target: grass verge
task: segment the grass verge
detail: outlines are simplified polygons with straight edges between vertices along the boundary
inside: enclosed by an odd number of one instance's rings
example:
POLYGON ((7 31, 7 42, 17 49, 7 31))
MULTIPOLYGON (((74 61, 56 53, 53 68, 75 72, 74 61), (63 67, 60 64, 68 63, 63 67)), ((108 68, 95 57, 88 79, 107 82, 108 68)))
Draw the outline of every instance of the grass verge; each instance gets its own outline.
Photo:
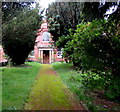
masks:
POLYGON ((80 73, 77 73, 75 69, 73 68, 72 64, 67 63, 55 62, 57 63, 53 63, 52 66, 54 70, 56 70, 63 81, 63 82, 72 92, 76 94, 81 101, 86 101, 86 100, 88 101, 92 99, 90 98, 86 96, 85 97, 84 91, 84 87, 82 83, 81 84, 82 80, 82 76, 81 78, 80 73))
POLYGON ((95 98, 91 97, 91 95, 90 91, 86 90, 86 88, 82 83, 83 78, 81 74, 80 73, 76 73, 78 72, 73 68, 72 64, 71 64, 56 62, 57 63, 53 63, 52 66, 54 69, 55 70, 57 71, 59 76, 60 76, 64 83, 72 92, 76 94, 80 100, 81 102, 82 100, 82 102, 87 109, 93 112, 97 112, 101 110, 105 110, 106 109, 101 107, 99 106, 98 106, 93 103, 94 99, 95 98))
POLYGON ((28 62, 27 61, 26 66, 14 67, 5 67, 1 69, 2 71, 2 110, 20 110, 22 109, 25 102, 31 89, 31 87, 35 80, 35 78, 38 72, 40 65, 39 63, 33 62, 28 62))

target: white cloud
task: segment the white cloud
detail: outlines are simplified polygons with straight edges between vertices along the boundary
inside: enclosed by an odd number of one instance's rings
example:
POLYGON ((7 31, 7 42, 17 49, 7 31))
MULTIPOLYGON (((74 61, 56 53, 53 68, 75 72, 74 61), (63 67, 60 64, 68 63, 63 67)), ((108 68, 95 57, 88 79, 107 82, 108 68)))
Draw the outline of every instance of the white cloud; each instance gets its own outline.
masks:
MULTIPOLYGON (((43 8, 47 9, 50 3, 51 4, 53 2, 55 2, 55 0, 36 0, 36 2, 38 2, 41 8, 41 9, 45 9, 43 8)), ((44 10, 43 15, 45 18, 45 15, 46 11, 44 10)))

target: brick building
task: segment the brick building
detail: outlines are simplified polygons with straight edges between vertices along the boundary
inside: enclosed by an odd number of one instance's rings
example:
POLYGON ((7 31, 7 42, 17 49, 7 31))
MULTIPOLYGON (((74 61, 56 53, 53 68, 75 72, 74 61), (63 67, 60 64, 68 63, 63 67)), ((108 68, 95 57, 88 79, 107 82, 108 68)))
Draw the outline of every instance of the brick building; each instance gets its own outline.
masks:
POLYGON ((64 59, 62 57, 62 53, 61 49, 58 49, 54 47, 52 43, 53 43, 53 41, 51 37, 52 36, 48 31, 48 23, 44 20, 42 24, 40 29, 38 31, 38 35, 35 42, 36 42, 35 46, 34 47, 34 51, 32 51, 30 56, 29 56, 31 60, 38 61, 42 63, 47 64, 58 61, 64 61, 64 59))

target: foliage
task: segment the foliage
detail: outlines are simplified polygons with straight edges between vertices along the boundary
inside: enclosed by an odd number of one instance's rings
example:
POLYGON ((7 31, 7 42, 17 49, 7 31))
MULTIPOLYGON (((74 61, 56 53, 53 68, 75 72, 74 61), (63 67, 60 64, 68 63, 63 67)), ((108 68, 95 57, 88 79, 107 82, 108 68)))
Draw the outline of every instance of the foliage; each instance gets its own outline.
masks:
POLYGON ((65 36, 65 35, 59 37, 58 39, 60 39, 56 42, 56 46, 60 46, 65 47, 66 43, 72 40, 73 34, 72 29, 70 29, 69 32, 69 34, 65 36))
POLYGON ((94 89, 97 85, 99 85, 95 79, 93 78, 98 76, 98 80, 100 77, 100 83, 101 85, 103 81, 105 91, 107 91, 107 94, 106 95, 111 98, 115 98, 119 97, 120 90, 118 86, 119 79, 120 73, 120 56, 119 58, 120 52, 120 39, 119 34, 120 32, 119 27, 120 25, 118 21, 119 16, 119 11, 117 11, 115 15, 115 13, 107 20, 94 20, 91 22, 86 22, 88 23, 83 22, 77 26, 76 32, 73 34, 70 33, 70 34, 63 39, 59 38, 59 41, 56 43, 60 44, 63 41, 69 39, 64 46, 64 57, 66 57, 67 55, 68 58, 74 65, 78 70, 86 71, 90 71, 94 73, 95 74, 90 75, 90 78, 87 74, 87 76, 89 80, 86 82, 91 84, 94 89), (110 75, 106 76, 106 77, 97 75, 98 74, 103 72, 105 72, 105 74, 109 73, 110 75), (109 81, 110 79, 110 85, 108 85, 106 83, 104 80, 106 79, 107 76, 109 81), (114 81, 118 78, 117 82, 114 81), (107 88, 106 89, 106 85, 109 87, 107 88), (110 91, 111 95, 111 97, 109 93, 110 91), (92 78, 92 82, 91 80, 92 78))
POLYGON ((83 74, 85 78, 82 83, 91 90, 96 89, 102 89, 105 91, 105 95, 112 99, 119 99, 120 95, 119 83, 120 79, 120 57, 119 59, 120 51, 120 39, 119 35, 120 33, 119 26, 120 28, 119 20, 120 16, 119 9, 119 5, 116 11, 112 14, 110 16, 108 19, 109 20, 101 19, 102 17, 103 19, 103 15, 110 6, 115 5, 114 3, 107 3, 103 6, 103 10, 101 7, 99 11, 98 8, 98 3, 90 3, 87 4, 84 8, 82 14, 84 13, 86 14, 81 16, 85 17, 86 16, 85 20, 80 23, 77 27, 76 31, 74 33, 74 29, 70 29, 68 34, 67 35, 63 35, 59 37, 57 42, 57 46, 61 46, 64 47, 64 52, 63 56, 72 62, 75 67, 79 70, 82 70, 83 74), (97 14, 93 13, 94 12, 96 8, 97 10, 97 14), (93 5, 89 7, 91 9, 90 10, 87 7, 91 4, 93 5), (84 11, 85 7, 87 8, 88 10, 84 11), (100 15, 99 14, 100 10, 102 11, 100 15), (87 13, 90 11, 92 13, 87 13), (90 22, 87 21, 92 21, 90 22))
POLYGON ((119 62, 120 43, 119 38, 119 31, 118 26, 119 28, 119 23, 115 24, 114 21, 110 21, 100 20, 98 21, 94 21, 86 23, 83 23, 79 24, 77 29, 73 36, 70 36, 74 38, 70 41, 68 41, 64 49, 66 55, 69 55, 69 59, 72 60, 73 63, 79 64, 83 68, 86 70, 93 70, 110 71, 115 75, 120 75, 115 73, 114 71, 118 72, 120 67, 119 62))
POLYGON ((61 35, 60 26, 60 25, 58 21, 59 21, 59 14, 58 16, 51 18, 49 18, 49 22, 48 26, 49 30, 48 28, 49 32, 52 34, 52 38, 56 43, 57 39, 56 37, 59 37, 61 35))
POLYGON ((76 25, 77 25, 81 23, 82 21, 86 22, 99 19, 103 19, 105 15, 106 12, 110 7, 118 5, 117 4, 117 2, 104 2, 106 3, 100 2, 68 2, 57 2, 57 0, 48 7, 46 17, 47 15, 49 26, 49 30, 52 35, 53 35, 53 39, 56 43, 59 39, 59 37, 62 38, 63 41, 61 42, 64 42, 58 45, 63 48, 66 43, 66 41, 70 41, 71 39, 69 40, 68 38, 67 40, 65 39, 64 38, 69 35, 69 29, 71 28, 73 33, 74 31, 75 33, 76 25))
POLYGON ((38 59, 41 64, 43 59, 43 58, 39 57, 38 59))
POLYGON ((105 14, 108 9, 110 9, 110 7, 117 6, 117 2, 105 2, 107 1, 94 2, 90 1, 92 2, 86 2, 84 3, 84 7, 81 14, 81 18, 85 21, 88 22, 89 20, 89 22, 93 20, 103 19, 105 16, 109 16, 105 14))
MULTIPOLYGON (((102 107, 98 105, 94 104, 94 100, 95 100, 93 97, 94 94, 93 93, 98 91, 99 92, 104 91, 104 88, 108 88, 105 92, 105 94, 108 98, 113 99, 119 101, 120 98, 118 97, 120 93, 120 89, 119 84, 120 79, 115 79, 110 73, 109 71, 108 73, 102 72, 97 73, 89 71, 88 71, 84 73, 78 73, 70 63, 63 63, 57 62, 52 64, 53 68, 58 72, 58 74, 63 81, 72 92, 76 94, 82 103, 85 104, 88 109, 89 110, 95 112, 105 110, 105 107, 104 109, 102 104, 102 107)), ((117 105, 115 108, 113 105, 112 109, 117 108, 117 105)))
POLYGON ((21 11, 26 7, 28 7, 30 10, 30 5, 34 2, 19 2, 19 0, 16 1, 18 2, 8 2, 5 0, 4 1, 3 3, 2 1, 2 13, 3 11, 2 15, 3 13, 2 18, 2 23, 6 22, 10 20, 14 17, 19 13, 21 12, 19 11, 21 11))
POLYGON ((120 98, 119 94, 120 96, 120 85, 119 87, 120 78, 113 77, 110 73, 101 72, 98 74, 97 74, 93 72, 88 72, 84 74, 81 74, 81 75, 83 78, 82 82, 86 88, 86 89, 90 91, 92 90, 93 91, 97 91, 95 90, 103 91, 104 89, 104 95, 105 95, 109 98, 115 100, 120 101, 119 98, 120 98))
MULTIPOLYGON (((88 92, 88 88, 84 85, 83 81, 84 83, 84 77, 82 77, 86 74, 82 74, 78 73, 77 72, 74 68, 72 64, 68 63, 64 63, 56 62, 57 63, 53 63, 52 65, 54 69, 55 70, 59 73, 58 74, 63 81, 64 84, 76 95, 88 110, 94 112, 94 111, 97 112, 98 109, 98 111, 103 110, 105 110, 105 108, 101 108, 103 107, 100 108, 97 104, 96 106, 93 102, 94 100, 94 98, 90 96, 90 92, 88 92)), ((89 82, 87 86, 89 85, 90 87, 89 82)))
POLYGON ((75 29, 77 24, 80 23, 81 19, 80 18, 80 11, 81 11, 83 7, 83 3, 79 2, 55 2, 48 6, 46 17, 47 16, 49 24, 49 30, 50 32, 53 36, 53 40, 56 41, 57 41, 59 36, 65 35, 69 34, 68 33, 69 28, 75 29))
POLYGON ((31 87, 33 84, 38 71, 40 66, 40 64, 35 62, 27 62, 26 65, 22 66, 15 67, 11 67, 1 68, 2 72, 2 94, 3 92, 2 97, 2 109, 5 110, 22 110, 23 107, 25 102, 27 99, 29 93, 31 89, 31 87))
MULTIPOLYGON (((33 9, 30 9, 26 7, 20 11, 19 12, 19 13, 15 11, 14 13, 18 13, 10 20, 8 21, 3 23, 2 28, 3 26, 2 46, 3 44, 4 51, 11 59, 14 65, 19 65, 24 63, 26 58, 28 57, 28 55, 34 47, 36 35, 36 31, 38 27, 39 23, 39 18, 40 20, 41 15, 38 14, 38 10, 37 8, 33 9)), ((7 16, 11 15, 11 13, 7 16)), ((6 16, 6 13, 5 14, 6 16)))
MULTIPOLYGON (((89 72, 82 74, 81 75, 83 78, 82 82, 87 89, 90 90, 97 90, 95 89, 102 90, 104 87, 105 83, 104 83, 106 79, 107 78, 105 74, 103 75, 104 74, 100 75, 96 73, 92 72, 89 71, 89 72)), ((109 79, 109 78, 108 77, 108 79, 109 79)))
POLYGON ((105 90, 105 95, 111 99, 113 99, 120 102, 120 88, 119 84, 120 82, 120 78, 116 77, 110 76, 110 78, 109 78, 104 82, 106 82, 109 84, 107 84, 105 89, 106 91, 105 90), (108 81, 109 82, 107 82, 107 81, 108 81))

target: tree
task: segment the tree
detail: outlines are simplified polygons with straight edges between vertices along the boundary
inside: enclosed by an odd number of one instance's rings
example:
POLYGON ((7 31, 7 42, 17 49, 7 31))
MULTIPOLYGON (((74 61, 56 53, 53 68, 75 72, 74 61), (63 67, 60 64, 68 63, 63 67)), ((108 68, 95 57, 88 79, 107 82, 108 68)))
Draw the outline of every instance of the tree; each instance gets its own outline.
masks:
POLYGON ((117 2, 104 2, 106 3, 98 2, 66 2, 55 2, 51 4, 47 10, 47 14, 46 15, 48 19, 49 25, 49 30, 52 35, 53 35, 53 39, 56 43, 59 39, 60 40, 58 45, 63 48, 67 41, 71 41, 71 39, 61 39, 63 38, 68 35, 69 35, 69 30, 70 28, 72 32, 75 32, 76 26, 77 25, 83 21, 86 22, 94 20, 103 19, 107 10, 112 6, 118 5, 117 4, 117 2))
POLYGON ((67 55, 69 59, 78 70, 80 70, 84 71, 83 77, 85 75, 84 82, 86 84, 89 88, 91 84, 93 88, 98 86, 95 85, 97 80, 98 81, 99 81, 101 85, 102 82, 102 90, 105 90, 105 95, 106 95, 110 98, 119 100, 120 96, 120 88, 119 84, 120 80, 120 38, 119 33, 120 35, 120 28, 119 30, 120 25, 119 20, 120 14, 118 10, 117 11, 117 12, 112 15, 109 19, 110 20, 93 20, 92 22, 82 23, 77 26, 77 28, 76 33, 75 33, 70 36, 66 37, 68 39, 72 37, 72 40, 67 42, 65 46, 64 47, 64 54, 65 58, 67 55), (99 79, 95 79, 98 75, 99 79))
MULTIPOLYGON (((109 17, 107 21, 103 17, 103 12, 100 17, 98 14, 90 13, 87 14, 88 11, 86 10, 84 17, 86 17, 85 20, 80 23, 75 31, 75 33, 70 30, 69 31, 68 35, 62 36, 61 36, 57 42, 57 45, 61 45, 62 42, 64 44, 63 49, 64 47, 63 52, 64 52, 63 56, 68 58, 78 70, 82 70, 84 72, 83 77, 84 77, 83 84, 86 83, 85 88, 87 85, 90 90, 90 84, 92 88, 97 87, 96 84, 95 86, 97 80, 98 87, 99 85, 98 89, 101 89, 100 84, 102 85, 102 90, 105 90, 105 94, 110 98, 115 99, 120 99, 120 88, 119 84, 120 80, 120 38, 120 28, 119 30, 120 25, 119 21, 120 15, 120 10, 119 6, 118 6, 116 11, 112 14, 109 17), (95 16, 93 18, 93 15, 97 15, 95 16)), ((102 11, 106 11, 107 7, 102 11)), ((88 5, 89 6, 88 8, 92 7, 88 5)), ((92 10, 94 9, 95 11, 94 7, 92 10)))
POLYGON ((82 19, 86 22, 88 22, 89 20, 89 22, 93 20, 103 19, 107 10, 111 7, 113 6, 117 6, 117 2, 85 2, 84 5, 84 7, 81 14, 82 19))
POLYGON ((57 38, 63 35, 67 35, 68 33, 68 31, 70 28, 74 30, 73 31, 76 29, 76 25, 80 23, 81 19, 80 18, 80 13, 83 7, 83 4, 80 2, 57 2, 53 3, 48 7, 46 16, 47 16, 49 24, 49 30, 52 35, 53 35, 53 39, 55 42, 59 39, 57 38))
POLYGON ((10 20, 14 17, 21 11, 26 7, 30 8, 30 5, 35 2, 2 2, 2 13, 3 11, 2 19, 2 23, 6 22, 10 20))
MULTIPOLYGON (((8 13, 4 12, 5 17, 4 20, 5 20, 2 25, 3 28, 2 43, 5 54, 9 56, 13 63, 13 65, 17 65, 24 64, 25 61, 28 56, 28 55, 34 48, 35 40, 37 32, 36 34, 36 32, 40 23, 40 19, 41 15, 38 14, 38 9, 36 8, 32 9, 30 8, 26 5, 27 6, 23 8, 21 7, 22 10, 15 11, 11 10, 15 13, 14 16, 9 19, 9 18, 11 15, 11 11, 6 17, 6 14, 8 13)), ((12 3, 8 3, 10 4, 10 7, 12 7, 12 3)))
POLYGON ((70 60, 72 61, 74 65, 78 67, 83 66, 81 67, 85 69, 83 70, 88 70, 107 71, 111 71, 111 72, 114 76, 118 76, 120 73, 119 57, 120 49, 120 41, 119 34, 120 32, 119 27, 120 25, 118 21, 117 22, 118 16, 118 14, 116 18, 113 22, 113 17, 106 21, 107 20, 95 20, 91 22, 86 23, 82 23, 78 25, 76 32, 72 35, 65 38, 71 39, 71 41, 68 41, 64 47, 65 55, 68 55, 70 60), (71 38, 72 36, 72 40, 71 38))

